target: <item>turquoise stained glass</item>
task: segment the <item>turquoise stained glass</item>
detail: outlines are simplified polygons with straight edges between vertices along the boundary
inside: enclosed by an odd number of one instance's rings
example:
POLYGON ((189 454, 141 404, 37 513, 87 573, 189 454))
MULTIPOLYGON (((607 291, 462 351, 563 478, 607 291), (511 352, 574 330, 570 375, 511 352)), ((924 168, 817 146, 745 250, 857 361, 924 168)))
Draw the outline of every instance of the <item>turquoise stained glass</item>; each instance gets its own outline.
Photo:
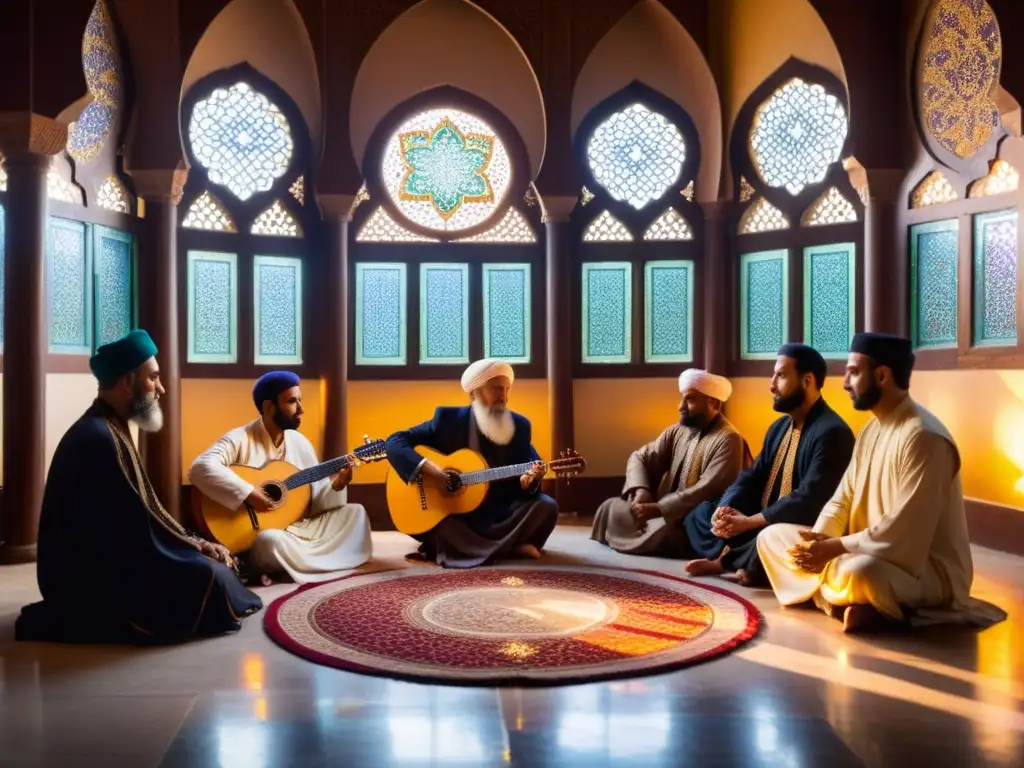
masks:
POLYGON ((846 359, 854 332, 855 316, 855 246, 852 242, 805 248, 804 253, 804 342, 815 348, 827 359, 846 359))
POLYGON ((957 316, 958 268, 958 220, 949 220, 911 226, 911 337, 915 347, 955 347, 957 343, 958 324, 957 316))
POLYGON ((467 264, 422 264, 420 272, 420 364, 469 363, 468 342, 468 279, 469 269, 467 264))
POLYGON ((92 353, 91 310, 92 277, 90 273, 86 243, 85 226, 80 223, 51 217, 48 223, 47 244, 47 276, 49 315, 49 344, 51 351, 60 353, 87 354, 92 353))
POLYGON ((105 227, 96 226, 94 232, 96 303, 96 347, 122 337, 131 330, 133 317, 133 242, 131 234, 105 227))
POLYGON ((531 271, 530 263, 517 264, 483 264, 484 356, 501 358, 511 363, 530 363, 531 303, 530 297, 531 271))
POLYGON ((235 254, 190 251, 187 256, 188 276, 188 361, 206 363, 237 363, 237 259, 235 254))
POLYGON ((360 365, 406 365, 406 306, 407 294, 406 265, 399 263, 356 263, 355 350, 355 364, 360 365))
POLYGON ((493 137, 471 134, 465 135, 448 120, 443 120, 432 132, 414 131, 400 135, 402 150, 408 169, 403 181, 400 193, 403 199, 431 201, 444 220, 448 218, 465 202, 481 202, 494 200, 484 171, 488 168, 493 148, 493 137))
POLYGON ((659 362, 688 362, 693 360, 692 345, 694 265, 692 261, 655 261, 645 264, 645 361, 650 363, 659 362))
POLYGON ((265 256, 256 256, 254 264, 254 329, 255 363, 260 364, 302 364, 302 261, 296 258, 265 256))
POLYGON ((631 335, 632 331, 631 315, 632 265, 627 262, 602 262, 582 264, 582 362, 587 363, 630 363, 632 359, 631 335))
POLYGON ((779 250, 741 255, 740 354, 742 359, 774 359, 780 346, 787 341, 788 297, 788 250, 779 250))
POLYGON ((981 346, 1014 346, 1017 339, 1017 324, 1018 214, 1016 209, 975 216, 974 224, 974 344, 981 346))

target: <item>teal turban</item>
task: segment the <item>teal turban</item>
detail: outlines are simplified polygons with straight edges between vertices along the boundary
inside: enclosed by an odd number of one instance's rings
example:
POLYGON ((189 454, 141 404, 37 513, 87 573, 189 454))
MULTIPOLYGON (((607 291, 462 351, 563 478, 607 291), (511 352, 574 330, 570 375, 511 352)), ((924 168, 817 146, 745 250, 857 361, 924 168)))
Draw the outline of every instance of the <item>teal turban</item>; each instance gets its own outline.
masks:
POLYGON ((144 362, 158 353, 157 347, 147 332, 137 328, 122 338, 99 347, 96 353, 90 360, 90 367, 95 377, 101 381, 109 381, 136 370, 144 362))

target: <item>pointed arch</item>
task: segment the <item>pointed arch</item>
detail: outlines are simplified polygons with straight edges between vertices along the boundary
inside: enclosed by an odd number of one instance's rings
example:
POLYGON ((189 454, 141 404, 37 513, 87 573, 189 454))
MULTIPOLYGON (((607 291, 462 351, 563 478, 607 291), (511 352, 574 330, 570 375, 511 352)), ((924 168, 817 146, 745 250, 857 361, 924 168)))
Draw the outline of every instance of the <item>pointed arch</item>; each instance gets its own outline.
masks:
POLYGON ((379 206, 370 216, 359 231, 356 237, 356 242, 367 243, 395 242, 400 243, 423 242, 440 242, 435 238, 430 238, 413 232, 403 227, 394 220, 383 207, 379 206))
POLYGON ((251 234, 291 237, 302 237, 302 230, 300 224, 284 206, 280 200, 275 200, 272 205, 255 218, 251 227, 251 234))
POLYGON ((914 190, 911 197, 911 207, 917 209, 947 203, 957 200, 959 196, 945 175, 940 170, 934 170, 926 176, 914 190))
POLYGON ((738 231, 741 234, 751 234, 772 231, 785 230, 790 228, 789 218, 780 210, 763 198, 759 198, 747 208, 740 220, 738 231))
POLYGON ((855 206, 833 185, 805 210, 801 220, 802 226, 824 226, 845 223, 856 222, 858 218, 855 206))
POLYGON ((634 240, 633 236, 625 225, 605 209, 586 228, 582 238, 584 242, 630 242, 634 240))
POLYGON ((217 198, 209 191, 205 191, 195 199, 189 207, 181 225, 185 228, 191 229, 217 231, 234 233, 238 230, 229 212, 217 198))
POLYGON ((1019 171, 1007 161, 1000 159, 992 162, 990 172, 986 176, 974 181, 970 186, 968 196, 970 198, 985 197, 1015 191, 1019 188, 1019 171))
POLYGON ((647 241, 683 241, 692 240, 694 236, 688 221, 678 211, 670 207, 648 227, 644 234, 643 239, 647 241))

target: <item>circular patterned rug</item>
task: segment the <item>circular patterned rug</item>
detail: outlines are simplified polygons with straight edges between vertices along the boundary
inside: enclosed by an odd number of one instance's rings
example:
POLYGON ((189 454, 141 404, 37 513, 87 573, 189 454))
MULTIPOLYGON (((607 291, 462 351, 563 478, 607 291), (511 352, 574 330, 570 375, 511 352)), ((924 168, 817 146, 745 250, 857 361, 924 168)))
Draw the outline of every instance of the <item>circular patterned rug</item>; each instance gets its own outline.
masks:
POLYGON ((662 672, 724 654, 756 635, 760 614, 751 603, 725 590, 656 572, 592 567, 499 566, 468 571, 405 569, 360 574, 325 583, 308 585, 275 601, 266 613, 265 628, 272 639, 289 651, 317 663, 359 672, 424 681, 474 685, 555 684, 662 672))

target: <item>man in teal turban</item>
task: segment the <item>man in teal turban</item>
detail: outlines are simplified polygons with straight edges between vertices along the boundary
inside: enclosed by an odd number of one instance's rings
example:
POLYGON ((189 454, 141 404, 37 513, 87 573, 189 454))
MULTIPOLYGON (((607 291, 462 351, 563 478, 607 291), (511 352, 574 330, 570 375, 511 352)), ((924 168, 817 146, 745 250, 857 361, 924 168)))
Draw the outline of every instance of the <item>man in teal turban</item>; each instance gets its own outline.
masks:
POLYGON ((163 422, 158 399, 163 393, 155 343, 144 330, 135 330, 117 341, 101 346, 89 364, 99 383, 99 394, 88 411, 65 433, 54 454, 48 474, 41 513, 37 557, 37 577, 43 601, 25 606, 16 624, 16 639, 92 643, 163 643, 239 629, 241 618, 261 609, 261 599, 245 588, 237 574, 229 551, 187 532, 162 506, 151 485, 129 429, 130 422, 147 432, 158 432, 163 422))

